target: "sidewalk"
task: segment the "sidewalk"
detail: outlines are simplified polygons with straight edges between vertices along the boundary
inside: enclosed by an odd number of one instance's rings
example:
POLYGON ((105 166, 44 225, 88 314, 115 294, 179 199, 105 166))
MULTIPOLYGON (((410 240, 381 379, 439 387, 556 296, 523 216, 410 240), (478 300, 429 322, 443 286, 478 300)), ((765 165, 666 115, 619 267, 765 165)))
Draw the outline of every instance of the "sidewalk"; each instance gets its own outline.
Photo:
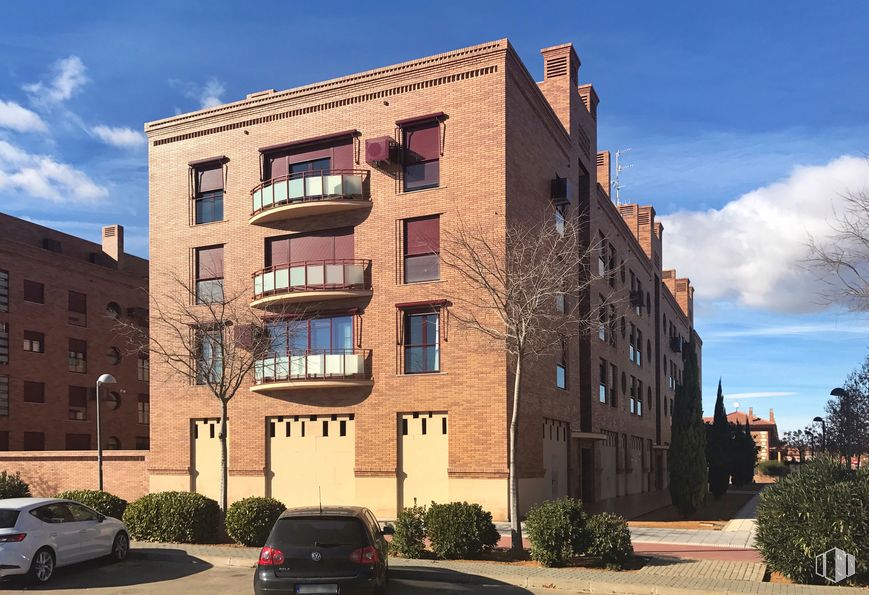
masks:
MULTIPOLYGON (((423 580, 482 585, 493 580, 525 588, 549 588, 582 593, 618 593, 628 595, 699 595, 715 593, 756 593, 762 595, 867 595, 867 589, 773 584, 761 582, 765 568, 764 564, 726 561, 697 561, 668 558, 654 558, 643 568, 637 571, 614 572, 601 569, 573 568, 552 569, 532 566, 511 565, 480 561, 439 561, 390 558, 390 575, 407 580, 423 580)), ((204 563, 220 566, 254 567, 259 549, 219 545, 192 545, 137 542, 133 544, 132 557, 162 561, 204 563)))

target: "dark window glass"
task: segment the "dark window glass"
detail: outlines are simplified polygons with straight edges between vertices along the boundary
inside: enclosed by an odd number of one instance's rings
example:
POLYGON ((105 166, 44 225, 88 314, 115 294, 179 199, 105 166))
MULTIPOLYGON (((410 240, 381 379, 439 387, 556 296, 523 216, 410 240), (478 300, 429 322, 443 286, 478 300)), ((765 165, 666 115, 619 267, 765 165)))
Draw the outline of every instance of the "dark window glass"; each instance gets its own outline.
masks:
POLYGON ((405 191, 410 191, 439 186, 440 129, 440 125, 437 120, 403 129, 403 174, 405 191))
POLYGON ((328 353, 336 353, 353 352, 353 316, 339 316, 335 317, 304 320, 282 321, 268 324, 267 328, 271 339, 271 352, 277 354, 303 354, 307 352, 328 353))
POLYGON ((408 374, 415 373, 439 372, 439 312, 422 312, 418 313, 406 312, 404 320, 404 372, 408 374))
POLYGON ((136 436, 135 441, 135 450, 149 450, 149 437, 136 436))
POLYGON ((439 215, 405 220, 404 225, 404 279, 405 283, 435 280, 439 279, 439 252, 440 242, 439 215))
POLYGON ((23 388, 23 396, 25 402, 34 403, 45 403, 45 387, 44 383, 38 382, 24 381, 23 388))
POLYGON ((556 364, 556 384, 557 388, 562 389, 566 389, 566 367, 562 364, 556 364))
POLYGON ((222 351, 221 336, 218 331, 211 331, 199 330, 197 340, 198 353, 197 362, 197 372, 196 383, 200 385, 219 382, 222 375, 222 351))
POLYGON ((7 509, 0 509, 0 529, 4 529, 13 528, 17 521, 19 515, 19 511, 7 509))
POLYGON ((86 294, 73 291, 69 291, 68 298, 68 320, 69 324, 77 326, 87 326, 87 298, 86 294))
POLYGON ((41 283, 28 280, 24 280, 24 292, 23 299, 26 301, 40 304, 44 303, 44 285, 41 283))
POLYGON ((45 449, 44 432, 24 432, 24 450, 29 451, 40 451, 45 449))
POLYGON ((217 247, 200 248, 196 250, 196 300, 198 304, 219 303, 224 299, 223 282, 223 246, 215 246, 217 247))
POLYGON ((90 450, 90 434, 66 434, 65 441, 65 446, 66 450, 90 450))
POLYGON ((364 527, 361 521, 355 518, 321 518, 286 518, 278 520, 274 529, 273 536, 276 547, 313 547, 316 543, 319 547, 352 546, 361 546, 368 545, 368 538, 364 527))
POLYGON ((223 204, 224 186, 223 165, 219 163, 212 163, 195 169, 196 183, 196 188, 194 201, 195 209, 195 224, 202 224, 223 220, 223 204))
POLYGON ((72 514, 66 504, 50 504, 30 511, 30 514, 40 520, 47 523, 56 523, 73 522, 72 514))
POLYGON ((73 339, 69 339, 69 371, 79 373, 87 373, 87 342, 82 340, 73 339))
POLYGON ((315 172, 326 173, 330 171, 330 165, 331 159, 327 157, 301 162, 289 164, 289 172, 291 175, 296 174, 300 174, 310 172, 315 172))
POLYGON ((87 420, 87 407, 88 389, 84 387, 69 386, 68 389, 69 419, 76 420, 87 420))
POLYGON ((150 408, 149 399, 149 395, 145 394, 139 394, 137 403, 138 421, 139 424, 149 424, 150 408))
POLYGON ((0 451, 9 451, 9 432, 4 430, 5 431, 0 431, 0 451))
POLYGON ((96 512, 82 505, 74 503, 70 503, 65 506, 67 506, 73 518, 73 522, 97 521, 99 517, 96 512))
POLYGON ((23 347, 24 351, 36 353, 44 353, 44 334, 37 332, 24 330, 23 347))

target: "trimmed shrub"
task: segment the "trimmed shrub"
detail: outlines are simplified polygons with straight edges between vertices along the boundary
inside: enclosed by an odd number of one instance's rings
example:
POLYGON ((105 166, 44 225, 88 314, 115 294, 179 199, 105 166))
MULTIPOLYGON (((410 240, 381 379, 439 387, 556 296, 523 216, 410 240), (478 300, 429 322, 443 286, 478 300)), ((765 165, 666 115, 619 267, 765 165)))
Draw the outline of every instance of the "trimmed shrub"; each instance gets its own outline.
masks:
POLYGON ((77 501, 108 517, 112 517, 121 520, 128 503, 124 500, 107 492, 103 492, 96 490, 72 490, 57 494, 57 498, 77 501))
POLYGON ((257 497, 249 497, 235 502, 229 506, 225 520, 227 533, 236 543, 247 546, 263 547, 275 523, 280 515, 287 508, 283 503, 273 498, 257 497))
POLYGON ((425 549, 425 521, 426 511, 425 507, 414 506, 414 507, 405 508, 399 512, 394 525, 395 532, 390 543, 390 550, 404 558, 420 558, 425 549))
POLYGON ((761 492, 757 515, 756 546, 771 570, 778 572, 796 582, 811 583, 825 583, 824 579, 815 574, 815 556, 837 547, 856 557, 856 573, 866 576, 869 571, 869 469, 862 469, 855 474, 831 458, 820 456, 802 465, 800 472, 785 476, 761 492))
POLYGON ((470 504, 466 502, 454 502, 446 504, 432 503, 425 516, 425 526, 432 550, 438 558, 449 559, 472 558, 492 548, 498 543, 500 536, 492 521, 492 515, 478 504, 470 504))
POLYGON ((779 477, 789 474, 789 468, 782 462, 775 460, 767 460, 765 461, 761 461, 757 466, 757 470, 760 475, 779 477))
POLYGON ((563 564, 565 560, 586 550, 588 544, 587 515, 584 511, 580 500, 569 498, 545 501, 530 509, 525 523, 528 537, 531 543, 531 558, 545 566, 554 566, 563 564))
POLYGON ((8 474, 5 470, 0 473, 0 499, 30 497, 31 493, 28 484, 20 478, 20 473, 17 472, 13 475, 8 474))
POLYGON ((624 518, 608 512, 604 512, 591 517, 588 522, 588 529, 590 533, 590 542, 587 554, 599 558, 601 562, 611 569, 621 569, 634 553, 631 541, 630 531, 624 518))
POLYGON ((220 510, 217 502, 197 493, 183 492, 161 492, 146 495, 128 505, 122 518, 126 524, 132 537, 136 540, 183 543, 211 543, 217 538, 219 526, 220 510))

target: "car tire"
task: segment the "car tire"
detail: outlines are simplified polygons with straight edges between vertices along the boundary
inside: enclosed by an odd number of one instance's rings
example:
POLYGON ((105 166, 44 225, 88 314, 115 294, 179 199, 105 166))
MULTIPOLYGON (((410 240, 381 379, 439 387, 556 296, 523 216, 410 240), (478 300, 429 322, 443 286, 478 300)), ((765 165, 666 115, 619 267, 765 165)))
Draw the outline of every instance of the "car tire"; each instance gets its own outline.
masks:
POLYGON ((56 558, 50 547, 43 547, 34 554, 27 577, 31 583, 38 584, 45 584, 52 578, 55 568, 56 558))
POLYGON ((125 560, 129 554, 130 544, 129 537, 125 532, 121 531, 115 537, 112 545, 112 549, 110 555, 111 562, 121 562, 125 560))

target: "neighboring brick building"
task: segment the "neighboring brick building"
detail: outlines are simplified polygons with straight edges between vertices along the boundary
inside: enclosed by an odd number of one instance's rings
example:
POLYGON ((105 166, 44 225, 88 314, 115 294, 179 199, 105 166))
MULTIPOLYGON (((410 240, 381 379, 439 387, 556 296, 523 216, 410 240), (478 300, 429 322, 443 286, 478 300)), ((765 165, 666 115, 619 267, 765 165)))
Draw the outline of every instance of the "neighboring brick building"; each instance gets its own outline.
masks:
MULTIPOLYGON (((787 452, 786 444, 780 441, 773 409, 769 409, 769 419, 764 419, 754 415, 753 408, 749 407, 748 412, 734 411, 726 415, 728 422, 732 424, 738 424, 744 427, 749 424, 751 434, 758 448, 757 457, 758 462, 769 460, 780 460, 787 452)), ((710 423, 714 421, 714 417, 705 417, 703 422, 710 423)))
POLYGON ((116 449, 148 449, 149 432, 148 413, 149 402, 148 358, 126 353, 116 337, 113 316, 136 319, 147 325, 148 261, 123 252, 123 227, 115 226, 104 227, 101 245, 0 213, 0 451, 88 450, 96 448, 95 381, 103 373, 113 374, 119 384, 106 386, 102 399, 103 448, 116 449))
MULTIPOLYGON (((691 284, 661 269, 661 228, 651 207, 615 206, 609 198, 609 155, 597 152, 597 95, 590 85, 577 86, 578 57, 569 43, 543 50, 545 79, 536 84, 507 40, 501 40, 290 90, 253 93, 245 100, 146 124, 149 142, 152 297, 172 290, 157 271, 175 271, 195 285, 201 300, 247 288, 264 317, 277 305, 303 307, 305 316, 271 321, 276 349, 229 404, 229 498, 270 494, 287 504, 356 503, 372 507, 381 517, 393 517, 400 506, 450 500, 478 501, 499 520, 507 518, 507 428, 512 379, 505 351, 449 319, 449 270, 439 268, 440 230, 482 223, 499 234, 510 220, 553 211, 553 179, 568 178, 567 206, 558 217, 586 218, 588 233, 605 246, 598 265, 607 276, 584 304, 610 294, 635 300, 602 322, 601 335, 577 340, 557 356, 535 362, 525 374, 519 461, 522 511, 540 500, 570 494, 596 502, 665 487, 673 386, 665 378, 681 379, 681 346, 693 333, 691 284)), ((154 361, 150 490, 193 490, 217 497, 219 404, 203 387, 171 377, 154 361)), ((166 340, 152 317, 152 338, 166 340)))

